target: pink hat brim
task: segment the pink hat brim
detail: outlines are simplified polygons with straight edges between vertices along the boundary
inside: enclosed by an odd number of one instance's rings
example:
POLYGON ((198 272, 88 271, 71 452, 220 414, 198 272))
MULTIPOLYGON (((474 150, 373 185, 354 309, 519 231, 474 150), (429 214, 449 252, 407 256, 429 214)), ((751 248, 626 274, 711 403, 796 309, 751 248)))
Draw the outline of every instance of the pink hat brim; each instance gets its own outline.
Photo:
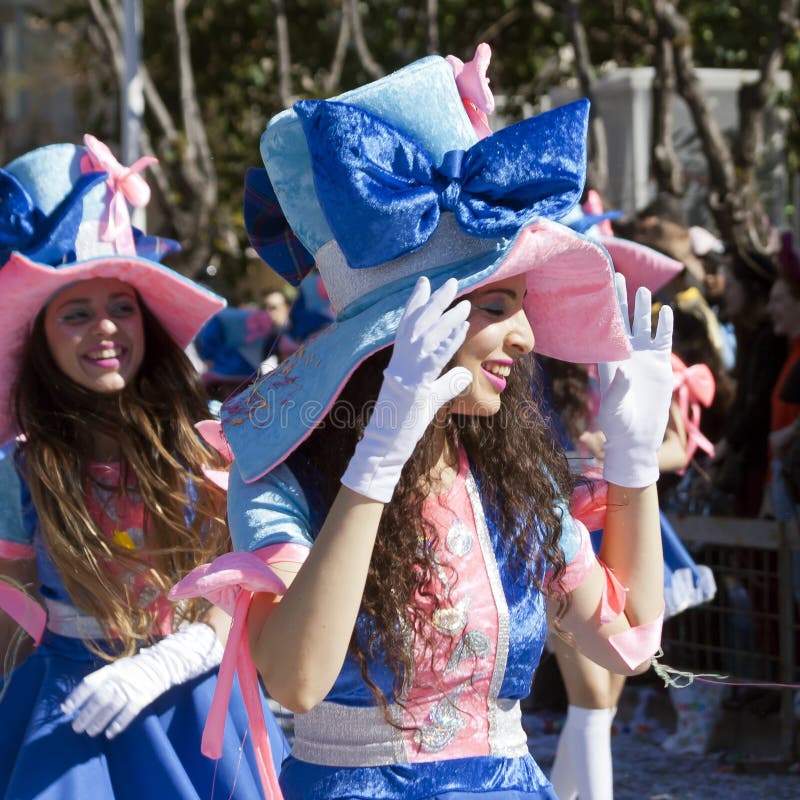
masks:
POLYGON ((541 219, 522 230, 500 268, 485 280, 468 288, 473 291, 482 285, 495 282, 522 273, 526 273, 527 293, 524 305, 535 339, 534 351, 561 360, 579 363, 594 363, 627 359, 631 352, 628 336, 617 304, 614 286, 614 271, 607 255, 594 241, 553 222, 541 219))
POLYGON ((622 238, 602 236, 598 239, 608 251, 612 259, 615 270, 625 276, 626 280, 629 309, 633 310, 636 291, 639 287, 646 287, 653 293, 657 292, 684 269, 683 263, 647 246, 622 238))
POLYGON ((21 351, 39 312, 55 294, 75 282, 95 278, 115 278, 135 288, 143 302, 179 347, 185 348, 207 320, 226 305, 223 299, 183 276, 155 262, 133 256, 114 256, 91 259, 68 266, 53 267, 34 262, 17 253, 13 253, 6 264, 0 270, 0 366, 0 444, 9 441, 18 433, 10 404, 10 392, 18 374, 21 351))

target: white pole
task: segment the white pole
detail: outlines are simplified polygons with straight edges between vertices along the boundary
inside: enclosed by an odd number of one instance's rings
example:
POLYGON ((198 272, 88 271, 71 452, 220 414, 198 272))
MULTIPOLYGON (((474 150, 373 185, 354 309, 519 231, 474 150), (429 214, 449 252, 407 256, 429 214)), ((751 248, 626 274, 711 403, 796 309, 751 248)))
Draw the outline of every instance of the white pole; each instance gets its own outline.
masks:
MULTIPOLYGON (((141 0, 124 0, 123 54, 124 58, 124 70, 122 90, 121 117, 122 161, 123 165, 131 165, 140 155, 140 133, 144 108, 144 97, 140 72, 140 48, 142 32, 142 15, 141 0)), ((131 215, 133 224, 144 231, 146 222, 145 209, 134 208, 131 215)))

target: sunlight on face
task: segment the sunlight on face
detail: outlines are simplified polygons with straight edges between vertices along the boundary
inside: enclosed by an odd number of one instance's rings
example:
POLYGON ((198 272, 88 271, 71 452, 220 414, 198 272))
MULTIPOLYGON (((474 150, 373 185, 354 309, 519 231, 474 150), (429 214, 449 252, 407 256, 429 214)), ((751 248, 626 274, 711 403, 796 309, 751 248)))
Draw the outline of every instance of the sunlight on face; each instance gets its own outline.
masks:
POLYGON ((501 405, 501 395, 506 386, 514 361, 531 352, 535 339, 523 306, 526 290, 525 275, 519 275, 481 287, 466 297, 473 305, 469 318, 470 327, 466 338, 454 359, 454 364, 468 369, 473 375, 472 384, 452 402, 451 413, 481 416, 489 416, 499 412, 501 405))
POLYGON ((143 361, 145 349, 143 322, 139 301, 135 291, 127 284, 114 278, 96 278, 78 282, 59 292, 45 308, 44 329, 48 346, 57 366, 68 377, 82 387, 103 394, 121 391, 135 377, 143 361))

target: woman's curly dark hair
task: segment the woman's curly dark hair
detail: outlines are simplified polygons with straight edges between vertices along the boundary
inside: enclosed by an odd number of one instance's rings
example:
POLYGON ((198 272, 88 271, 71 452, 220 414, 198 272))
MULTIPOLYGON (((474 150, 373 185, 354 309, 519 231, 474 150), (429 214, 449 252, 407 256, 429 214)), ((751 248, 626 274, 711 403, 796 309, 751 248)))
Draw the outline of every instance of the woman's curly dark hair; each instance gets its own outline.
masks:
MULTIPOLYGON (((531 355, 515 361, 502 396, 501 410, 493 416, 447 416, 445 436, 453 454, 463 447, 478 481, 484 505, 490 508, 508 545, 513 569, 524 571, 533 586, 541 588, 546 568, 554 570, 556 583, 564 569, 564 556, 560 545, 561 521, 556 502, 570 498, 573 482, 564 453, 558 448, 539 409, 540 388, 531 355)), ((423 516, 423 503, 431 490, 430 473, 437 460, 433 425, 428 428, 404 468, 391 502, 383 510, 361 606, 370 623, 360 636, 356 627, 349 649, 360 665, 362 676, 385 711, 388 701, 368 675, 367 663, 382 651, 394 676, 394 696, 400 704, 414 673, 414 639, 427 643, 432 661, 429 616, 447 600, 431 587, 437 587, 436 530, 423 516), (424 612, 413 601, 416 596, 425 602, 424 612)), ((304 486, 319 496, 323 510, 317 522, 320 526, 340 486, 340 479, 368 421, 391 354, 391 347, 372 356, 358 367, 324 420, 290 457, 287 463, 304 486)), ((568 600, 559 594, 558 616, 562 614, 568 600)))

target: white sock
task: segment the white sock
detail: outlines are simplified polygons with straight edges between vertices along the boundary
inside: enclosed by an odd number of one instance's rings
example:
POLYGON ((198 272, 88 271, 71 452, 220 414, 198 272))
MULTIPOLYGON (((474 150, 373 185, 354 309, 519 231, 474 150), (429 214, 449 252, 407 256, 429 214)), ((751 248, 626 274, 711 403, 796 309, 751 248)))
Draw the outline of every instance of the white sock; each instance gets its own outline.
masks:
POLYGON ((613 800, 613 777, 610 734, 611 725, 616 709, 590 709, 569 705, 564 726, 561 733, 550 780, 559 800, 574 800, 578 797, 582 800, 613 800))

